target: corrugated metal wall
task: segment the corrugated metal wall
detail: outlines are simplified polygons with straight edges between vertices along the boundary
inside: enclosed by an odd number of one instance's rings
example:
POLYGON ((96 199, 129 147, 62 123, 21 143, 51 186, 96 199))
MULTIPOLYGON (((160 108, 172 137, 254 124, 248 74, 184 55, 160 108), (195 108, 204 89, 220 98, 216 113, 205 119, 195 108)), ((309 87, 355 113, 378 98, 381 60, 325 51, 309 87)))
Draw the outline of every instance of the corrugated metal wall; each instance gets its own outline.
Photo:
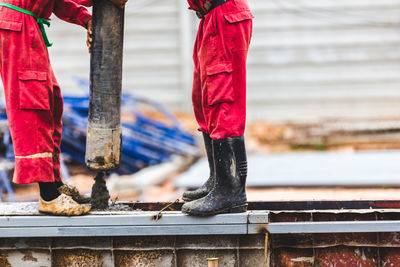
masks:
POLYGON ((285 0, 250 0, 256 17, 252 51, 249 58, 249 104, 251 114, 257 117, 278 120, 300 120, 327 117, 371 117, 400 116, 400 0, 299 0, 295 1, 285 0))
MULTIPOLYGON (((248 96, 249 120, 264 119, 275 121, 301 121, 329 117, 400 117, 400 0, 249 0, 255 16, 253 42, 249 56, 248 81, 248 96)), ((163 103, 172 108, 190 110, 191 75, 192 71, 191 54, 197 19, 187 11, 186 0, 130 0, 126 12, 126 24, 124 68, 124 90, 152 98, 163 103)), ((50 39, 56 44, 50 50, 53 66, 64 92, 78 92, 73 76, 88 77, 89 59, 85 46, 85 30, 79 27, 53 19, 52 27, 49 32, 50 39)))

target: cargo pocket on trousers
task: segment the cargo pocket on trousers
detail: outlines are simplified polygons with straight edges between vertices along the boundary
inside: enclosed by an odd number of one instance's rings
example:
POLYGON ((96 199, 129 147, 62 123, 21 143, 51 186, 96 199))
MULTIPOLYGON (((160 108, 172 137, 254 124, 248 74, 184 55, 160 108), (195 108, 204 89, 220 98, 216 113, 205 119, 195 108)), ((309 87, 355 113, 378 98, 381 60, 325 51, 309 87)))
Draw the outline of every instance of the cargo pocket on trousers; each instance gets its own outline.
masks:
POLYGON ((219 64, 213 65, 206 67, 207 77, 206 83, 207 89, 207 97, 208 105, 210 106, 226 102, 234 102, 234 92, 232 78, 232 63, 221 63, 219 64))
POLYGON ((47 79, 47 72, 27 71, 18 71, 19 89, 19 109, 44 110, 50 110, 50 91, 47 79))
POLYGON ((0 30, 4 30, 20 32, 22 31, 22 22, 18 21, 8 21, 0 19, 0 30))
POLYGON ((247 51, 249 48, 250 42, 252 35, 252 20, 254 17, 250 11, 244 11, 236 12, 232 13, 224 14, 224 17, 227 23, 227 28, 225 34, 226 38, 228 41, 228 45, 233 52, 240 51, 247 51))

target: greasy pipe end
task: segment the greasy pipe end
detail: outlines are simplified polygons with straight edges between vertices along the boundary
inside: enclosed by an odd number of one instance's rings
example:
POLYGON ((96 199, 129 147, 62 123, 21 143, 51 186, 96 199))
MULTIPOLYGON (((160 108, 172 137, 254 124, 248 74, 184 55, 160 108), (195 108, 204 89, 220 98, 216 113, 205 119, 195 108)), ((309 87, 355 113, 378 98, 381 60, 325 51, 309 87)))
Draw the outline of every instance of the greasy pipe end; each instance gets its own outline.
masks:
POLYGON ((122 138, 122 128, 110 129, 104 129, 88 127, 87 134, 85 162, 89 169, 99 171, 106 171, 118 169, 120 165, 121 160, 122 138))

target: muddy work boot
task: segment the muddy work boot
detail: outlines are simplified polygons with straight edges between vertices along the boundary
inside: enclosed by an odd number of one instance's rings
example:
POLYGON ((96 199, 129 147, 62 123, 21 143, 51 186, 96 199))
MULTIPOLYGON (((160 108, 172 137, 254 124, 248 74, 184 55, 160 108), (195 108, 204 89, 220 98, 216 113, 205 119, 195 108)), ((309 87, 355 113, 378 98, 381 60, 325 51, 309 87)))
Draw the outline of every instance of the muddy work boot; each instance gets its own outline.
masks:
POLYGON ((89 203, 91 199, 88 197, 83 196, 76 187, 71 185, 64 184, 57 188, 60 194, 64 194, 68 196, 72 197, 73 200, 80 204, 84 204, 89 203))
POLYGON ((206 182, 199 188, 193 191, 185 191, 183 194, 182 199, 185 201, 190 201, 201 198, 205 196, 211 191, 214 186, 215 181, 215 177, 214 162, 213 155, 212 140, 208 134, 204 133, 203 134, 203 135, 205 146, 208 161, 210 170, 210 175, 206 182))
POLYGON ((239 213, 247 211, 247 199, 245 191, 245 186, 247 175, 247 163, 245 146, 244 141, 244 136, 238 137, 231 137, 217 140, 213 140, 213 144, 215 168, 215 185, 208 195, 202 198, 187 203, 182 206, 182 212, 192 215, 204 216, 225 213, 239 213))
POLYGON ((77 216, 87 214, 90 210, 90 205, 81 205, 74 201, 72 197, 62 194, 54 200, 48 201, 43 200, 40 196, 38 208, 40 212, 53 215, 66 216, 77 216))

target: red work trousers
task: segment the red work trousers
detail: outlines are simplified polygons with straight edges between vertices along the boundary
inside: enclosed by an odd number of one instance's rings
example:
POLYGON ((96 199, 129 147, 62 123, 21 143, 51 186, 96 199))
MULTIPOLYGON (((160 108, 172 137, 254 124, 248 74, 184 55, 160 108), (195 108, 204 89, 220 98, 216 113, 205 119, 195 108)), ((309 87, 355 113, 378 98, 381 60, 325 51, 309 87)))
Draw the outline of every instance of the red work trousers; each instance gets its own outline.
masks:
POLYGON ((29 31, 2 31, 0 35, 0 53, 1 71, 4 88, 8 121, 14 147, 15 161, 14 182, 20 184, 39 182, 52 182, 61 180, 60 167, 60 147, 62 135, 62 127, 63 99, 59 88, 48 60, 47 55, 41 35, 37 34, 34 39, 28 37, 29 31), (31 60, 36 54, 35 50, 27 48, 35 45, 39 46, 44 56, 36 61, 31 60))
POLYGON ((61 181, 60 164, 60 148, 62 136, 62 124, 63 100, 59 86, 55 83, 51 88, 47 80, 49 78, 46 73, 31 71, 18 72, 18 86, 12 88, 4 87, 5 92, 7 109, 7 114, 14 147, 15 161, 14 182, 20 184, 31 183, 40 181, 47 182, 61 181))
POLYGON ((245 0, 232 0, 212 10, 201 20, 194 48, 194 76, 192 98, 195 116, 199 126, 199 130, 209 134, 212 139, 219 139, 244 135, 246 119, 246 60, 252 34, 252 15, 250 10, 242 8, 248 6, 245 0), (238 8, 238 4, 244 7, 238 8))
MULTIPOLYGON (((60 167, 60 147, 62 135, 62 124, 63 100, 60 89, 50 64, 49 55, 44 43, 42 35, 35 18, 3 6, 0 10, 0 72, 4 88, 8 120, 15 152, 15 161, 14 182, 21 184, 37 182, 52 182, 61 180, 60 167)), ((48 18, 53 13, 63 20, 85 27, 91 18, 90 14, 85 8, 70 0, 0 0, 34 13, 41 18, 48 18)))
MULTIPOLYGON (((33 99, 26 97, 25 92, 26 88, 21 88, 20 95, 24 95, 25 100, 20 99, 29 105, 24 108, 14 108, 21 105, 21 101, 17 102, 12 99, 7 99, 7 113, 14 146, 15 158, 14 182, 20 184, 39 182, 48 182, 61 181, 60 164, 60 148, 62 136, 62 124, 63 100, 59 86, 53 86, 48 93, 40 98, 36 95, 34 96, 36 101, 43 101, 40 105, 45 103, 43 100, 47 98, 50 105, 42 106, 39 110, 37 105, 28 102, 33 99)), ((35 88, 33 84, 39 82, 34 80, 28 81, 21 80, 21 83, 30 83, 30 89, 35 88)))

